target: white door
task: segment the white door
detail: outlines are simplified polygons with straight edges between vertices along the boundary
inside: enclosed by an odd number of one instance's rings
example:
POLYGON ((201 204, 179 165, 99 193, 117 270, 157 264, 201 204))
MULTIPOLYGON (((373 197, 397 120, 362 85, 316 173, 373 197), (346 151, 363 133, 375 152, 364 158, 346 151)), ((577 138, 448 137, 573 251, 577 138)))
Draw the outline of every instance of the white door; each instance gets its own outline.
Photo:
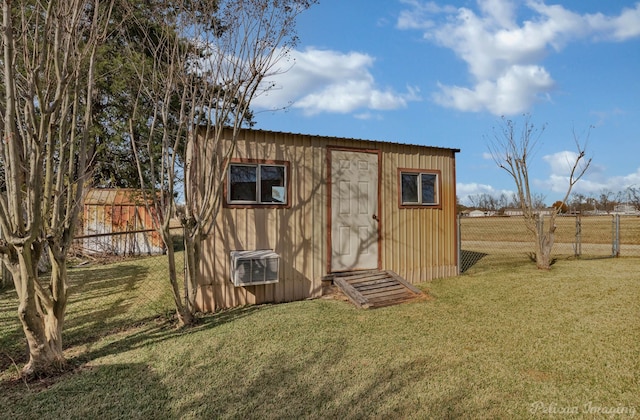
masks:
POLYGON ((378 155, 374 153, 332 150, 331 155, 331 271, 339 271, 369 269, 378 269, 378 155))

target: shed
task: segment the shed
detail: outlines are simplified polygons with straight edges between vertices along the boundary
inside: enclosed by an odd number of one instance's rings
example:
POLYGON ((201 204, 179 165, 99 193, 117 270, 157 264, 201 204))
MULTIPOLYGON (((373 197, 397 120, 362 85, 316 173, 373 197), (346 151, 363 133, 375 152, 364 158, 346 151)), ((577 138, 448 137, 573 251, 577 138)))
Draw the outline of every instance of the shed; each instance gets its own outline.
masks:
MULTIPOLYGON (((225 178, 223 203, 212 233, 203 244, 202 274, 198 290, 198 304, 201 310, 208 311, 248 304, 293 301, 322 296, 322 282, 328 275, 363 270, 391 270, 413 284, 459 274, 456 210, 455 156, 459 149, 247 129, 240 131, 225 178), (270 260, 251 259, 253 254, 270 260)), ((212 143, 199 136, 200 147, 212 143)), ((220 147, 227 150, 232 141, 226 140, 220 147)), ((223 132, 224 139, 231 139, 231 130, 223 132)), ((204 173, 200 172, 197 177, 204 180, 204 173)), ((224 167, 221 160, 216 167, 224 167)))
POLYGON ((522 209, 520 208, 506 208, 504 211, 504 215, 507 216, 523 216, 524 213, 522 209))
POLYGON ((475 210, 469 212, 468 216, 471 217, 483 217, 487 216, 487 212, 482 210, 475 209, 475 210))
POLYGON ((152 207, 147 208, 141 190, 124 189, 91 189, 87 191, 84 203, 82 226, 83 227, 82 240, 83 252, 94 254, 119 255, 143 255, 162 254, 164 250, 164 245, 160 236, 154 228, 154 216, 152 207))

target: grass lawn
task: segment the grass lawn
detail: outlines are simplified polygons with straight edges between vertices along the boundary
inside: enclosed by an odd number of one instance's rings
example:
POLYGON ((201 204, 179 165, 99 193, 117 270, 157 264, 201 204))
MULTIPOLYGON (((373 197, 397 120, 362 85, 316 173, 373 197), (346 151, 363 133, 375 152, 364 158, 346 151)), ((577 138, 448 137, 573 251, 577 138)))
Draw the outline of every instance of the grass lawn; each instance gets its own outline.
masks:
MULTIPOLYGON (((427 300, 374 310, 360 310, 345 301, 323 299, 285 304, 243 307, 203 317, 199 325, 186 331, 176 331, 165 316, 152 318, 141 307, 161 308, 165 298, 160 293, 141 300, 136 298, 150 285, 143 266, 136 262, 72 270, 75 293, 70 304, 65 338, 68 356, 79 368, 55 380, 25 384, 16 379, 16 364, 24 363, 24 345, 17 322, 15 296, 12 291, 0 292, 0 405, 4 418, 283 418, 491 418, 564 417, 564 413, 610 418, 606 411, 623 412, 613 418, 640 417, 640 258, 559 261, 550 272, 537 271, 531 263, 485 258, 461 276, 418 285, 431 296, 427 300)), ((160 281, 152 287, 166 287, 160 281)))

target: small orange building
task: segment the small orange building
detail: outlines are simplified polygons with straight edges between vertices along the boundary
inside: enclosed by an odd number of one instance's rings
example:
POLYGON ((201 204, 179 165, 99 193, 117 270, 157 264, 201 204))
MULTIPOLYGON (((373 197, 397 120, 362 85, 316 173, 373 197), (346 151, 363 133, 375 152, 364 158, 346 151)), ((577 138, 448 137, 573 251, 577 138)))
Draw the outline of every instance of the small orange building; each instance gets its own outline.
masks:
MULTIPOLYGON (((455 157, 459 149, 243 129, 240 133, 225 179, 224 201, 213 232, 203 245, 202 275, 197 304, 205 311, 256 303, 293 301, 321 296, 323 277, 336 272, 377 269, 392 270, 413 284, 458 274, 458 249, 456 216, 455 157)), ((224 138, 232 138, 229 130, 224 138)), ((229 148, 229 140, 221 147, 229 148)))
POLYGON ((154 217, 145 204, 142 194, 139 190, 122 188, 123 189, 91 189, 87 191, 84 203, 82 222, 82 246, 83 252, 94 254, 119 255, 142 255, 161 254, 165 251, 163 242, 159 234, 154 229, 154 217))

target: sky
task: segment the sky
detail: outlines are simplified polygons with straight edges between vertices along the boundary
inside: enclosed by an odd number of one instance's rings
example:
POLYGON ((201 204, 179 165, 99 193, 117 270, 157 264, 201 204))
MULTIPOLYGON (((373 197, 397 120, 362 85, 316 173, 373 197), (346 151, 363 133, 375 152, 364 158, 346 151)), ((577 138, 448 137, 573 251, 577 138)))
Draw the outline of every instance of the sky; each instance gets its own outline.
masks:
POLYGON ((592 159, 588 172, 574 187, 574 192, 595 196, 607 191, 617 192, 629 187, 640 188, 640 1, 565 0, 480 0, 452 1, 390 0, 322 0, 299 16, 297 27, 299 41, 287 59, 277 64, 282 71, 270 79, 276 87, 254 99, 255 129, 395 142, 460 149, 456 161, 457 193, 464 204, 470 194, 511 195, 516 188, 510 176, 496 165, 489 152, 495 129, 502 127, 503 118, 512 119, 521 128, 525 114, 540 133, 529 164, 532 191, 544 196, 548 205, 563 197, 567 189, 570 165, 577 151, 576 142, 586 148, 586 157, 592 159))

